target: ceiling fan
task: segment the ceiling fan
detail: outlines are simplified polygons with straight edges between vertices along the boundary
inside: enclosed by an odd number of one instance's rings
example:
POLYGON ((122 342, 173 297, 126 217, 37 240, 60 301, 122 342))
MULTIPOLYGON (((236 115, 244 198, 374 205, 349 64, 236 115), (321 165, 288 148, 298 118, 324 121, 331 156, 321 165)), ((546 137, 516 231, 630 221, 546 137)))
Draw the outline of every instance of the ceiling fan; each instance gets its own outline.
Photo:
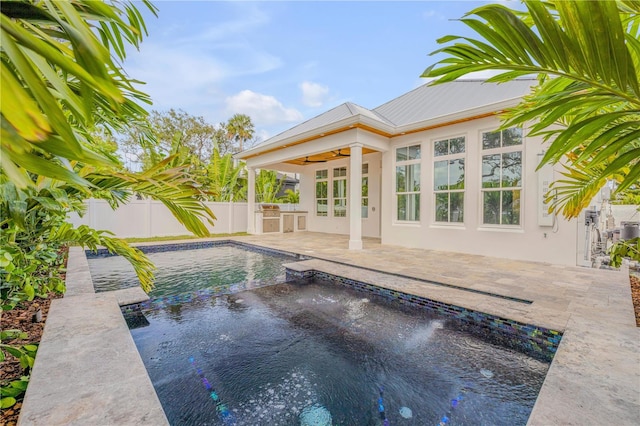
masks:
POLYGON ((350 157, 350 154, 345 154, 341 153, 341 149, 338 149, 337 153, 333 151, 330 152, 332 152, 334 157, 350 157))
POLYGON ((306 156, 303 162, 303 164, 316 163, 323 163, 328 161, 326 160, 309 160, 308 156, 306 156))

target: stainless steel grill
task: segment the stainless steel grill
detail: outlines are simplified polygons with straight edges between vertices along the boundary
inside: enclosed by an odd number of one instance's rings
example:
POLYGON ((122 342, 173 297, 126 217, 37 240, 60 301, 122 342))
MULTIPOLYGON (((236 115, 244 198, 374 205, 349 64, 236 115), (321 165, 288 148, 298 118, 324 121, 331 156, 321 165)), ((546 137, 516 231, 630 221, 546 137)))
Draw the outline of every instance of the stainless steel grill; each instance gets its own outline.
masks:
POLYGON ((260 205, 260 210, 263 214, 263 218, 279 218, 280 216, 280 207, 276 205, 273 205, 264 204, 260 205))
POLYGON ((263 233, 276 232, 280 232, 280 218, 281 212, 279 206, 266 204, 260 204, 260 210, 262 213, 262 223, 263 233))

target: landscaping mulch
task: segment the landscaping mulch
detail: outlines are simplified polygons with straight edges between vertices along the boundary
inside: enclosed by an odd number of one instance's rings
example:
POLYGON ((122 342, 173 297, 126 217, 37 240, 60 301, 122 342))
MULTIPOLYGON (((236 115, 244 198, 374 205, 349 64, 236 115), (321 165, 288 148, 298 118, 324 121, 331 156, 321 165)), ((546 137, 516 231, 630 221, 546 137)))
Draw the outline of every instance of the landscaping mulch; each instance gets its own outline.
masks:
POLYGON ((630 283, 631 287, 632 299, 634 307, 636 323, 636 327, 640 327, 640 275, 631 274, 630 277, 630 283))
MULTIPOLYGON (((9 311, 4 311, 0 313, 0 322, 2 330, 17 329, 27 333, 27 339, 16 339, 9 341, 3 341, 3 343, 15 345, 21 345, 39 343, 43 333, 45 322, 49 309, 52 300, 63 296, 52 293, 47 299, 39 299, 37 298, 30 302, 24 302, 21 306, 9 311), (32 319, 39 309, 42 313, 42 322, 33 322, 32 319)), ((23 376, 24 372, 20 365, 19 361, 8 353, 6 359, 0 365, 0 383, 4 385, 23 376)), ((22 403, 19 400, 14 406, 0 412, 0 426, 16 426, 22 403)))

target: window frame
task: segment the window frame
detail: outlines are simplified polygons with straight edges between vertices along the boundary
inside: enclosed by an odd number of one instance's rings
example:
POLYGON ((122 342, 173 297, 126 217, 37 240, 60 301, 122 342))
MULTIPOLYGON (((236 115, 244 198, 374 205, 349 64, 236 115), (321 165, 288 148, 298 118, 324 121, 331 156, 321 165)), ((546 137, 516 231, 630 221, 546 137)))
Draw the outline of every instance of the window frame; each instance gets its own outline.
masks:
POLYGON ((362 163, 362 188, 361 211, 361 219, 365 220, 369 218, 369 203, 368 205, 369 197, 368 193, 369 189, 369 163, 362 163), (366 183, 367 191, 366 196, 364 191, 365 185, 365 178, 367 181, 367 185, 366 183), (366 173, 365 170, 365 165, 366 167, 366 173), (366 199, 366 204, 364 203, 366 199))
POLYGON ((452 226, 463 227, 465 224, 465 200, 466 196, 468 163, 467 159, 468 147, 466 134, 459 134, 453 136, 441 137, 432 140, 430 145, 431 149, 432 170, 433 182, 432 189, 433 199, 433 207, 432 212, 434 225, 452 226), (464 167, 463 172, 464 176, 462 189, 449 189, 450 171, 451 162, 456 160, 462 160, 464 167), (451 221, 451 194, 462 194, 462 221, 451 221), (447 189, 436 189, 436 163, 447 162, 447 189), (440 194, 447 194, 447 221, 438 220, 437 208, 438 204, 437 199, 440 194), (451 148, 450 141, 457 139, 463 139, 463 149, 461 152, 451 153, 451 148), (446 141, 448 154, 436 155, 436 143, 446 141))
POLYGON ((349 171, 347 166, 339 166, 331 168, 332 172, 331 174, 332 176, 331 183, 332 217, 337 218, 344 218, 348 217, 348 190, 349 192, 348 183, 348 175, 349 171), (340 181, 344 181, 344 196, 338 198, 335 193, 336 183, 339 183, 340 181), (337 201, 342 201, 341 205, 344 207, 344 215, 337 215, 336 213, 337 201), (334 171, 344 169, 344 175, 336 176, 334 171))
POLYGON ((420 213, 422 200, 423 178, 422 164, 423 158, 423 143, 415 141, 413 142, 404 144, 394 147, 393 152, 393 204, 394 208, 393 219, 393 224, 412 225, 417 225, 421 224, 422 218, 420 213), (398 167, 405 166, 413 166, 419 166, 418 179, 418 185, 419 187, 417 191, 398 191, 398 167), (417 209, 413 214, 418 218, 414 220, 399 219, 398 215, 399 195, 412 196, 417 196, 417 201, 412 205, 417 209), (418 158, 412 159, 398 160, 398 150, 405 148, 409 154, 411 147, 419 147, 419 153, 418 158))
POLYGON ((479 179, 480 187, 479 210, 479 224, 481 228, 519 230, 524 228, 524 191, 525 187, 524 183, 525 177, 525 129, 522 127, 514 126, 507 129, 500 131, 500 147, 494 147, 484 148, 484 135, 499 132, 495 128, 492 130, 481 130, 479 133, 479 145, 480 153, 479 157, 480 165, 479 179), (515 186, 503 186, 503 168, 504 170, 503 154, 520 153, 520 166, 519 185, 515 186), (493 155, 500 155, 499 187, 489 187, 484 187, 484 158, 493 155), (519 190, 518 201, 518 224, 503 223, 503 197, 504 193, 509 192, 513 193, 519 190), (499 223, 485 223, 485 193, 495 192, 499 193, 499 209, 498 213, 499 223), (504 132, 513 128, 520 128, 520 144, 505 145, 503 137, 504 132))
POLYGON ((329 168, 325 169, 316 169, 315 172, 315 217, 328 217, 329 209, 328 210, 329 202, 329 168), (323 183, 323 181, 326 185, 326 197, 318 197, 318 183, 323 183), (320 214, 318 206, 319 206, 318 201, 325 201, 326 210, 324 213, 326 214, 320 214), (318 172, 326 172, 326 176, 321 178, 318 177, 318 172))

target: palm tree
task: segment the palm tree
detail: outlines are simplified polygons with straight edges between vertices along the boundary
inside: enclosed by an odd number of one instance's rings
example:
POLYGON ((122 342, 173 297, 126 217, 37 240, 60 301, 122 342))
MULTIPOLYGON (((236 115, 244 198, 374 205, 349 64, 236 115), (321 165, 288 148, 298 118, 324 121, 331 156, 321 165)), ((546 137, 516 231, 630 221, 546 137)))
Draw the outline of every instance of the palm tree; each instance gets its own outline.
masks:
POLYGON ((505 114, 503 128, 532 122, 529 135, 542 135, 550 144, 541 164, 567 161, 563 180, 555 182, 553 188, 558 196, 552 207, 563 212, 566 217, 577 217, 609 178, 619 182, 618 193, 639 184, 640 176, 640 3, 630 0, 614 1, 562 1, 556 2, 525 0, 526 12, 515 11, 499 4, 490 4, 471 11, 461 20, 483 39, 455 36, 442 37, 438 42, 447 45, 431 54, 444 53, 446 57, 426 69, 422 76, 439 78, 430 84, 438 84, 454 80, 471 72, 491 70, 500 72, 487 81, 504 82, 526 75, 537 74, 540 84, 519 105, 505 114))
POLYGON ((242 152, 244 148, 244 142, 253 138, 255 132, 254 125, 248 115, 242 114, 234 114, 228 121, 226 125, 227 135, 229 139, 238 143, 238 152, 242 152))

